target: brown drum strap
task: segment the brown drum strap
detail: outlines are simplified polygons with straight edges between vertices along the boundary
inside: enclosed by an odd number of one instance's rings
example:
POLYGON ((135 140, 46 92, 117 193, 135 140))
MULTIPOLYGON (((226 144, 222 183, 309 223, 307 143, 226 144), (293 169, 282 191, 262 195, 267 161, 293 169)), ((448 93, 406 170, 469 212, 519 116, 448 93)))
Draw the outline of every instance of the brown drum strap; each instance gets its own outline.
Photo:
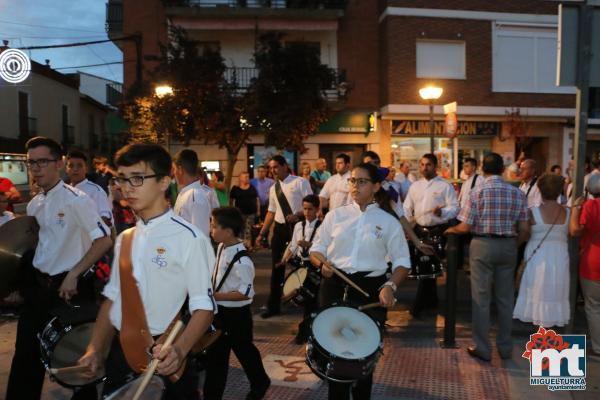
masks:
MULTIPOLYGON (((142 373, 150 361, 149 350, 155 342, 149 330, 142 301, 133 273, 132 259, 131 255, 133 239, 135 234, 135 226, 123 232, 119 257, 119 266, 122 320, 119 338, 122 349, 128 364, 136 373, 142 373)), ((184 361, 178 371, 169 377, 173 383, 180 378, 186 363, 184 361)), ((157 342, 162 343, 179 317, 179 313, 157 342)))

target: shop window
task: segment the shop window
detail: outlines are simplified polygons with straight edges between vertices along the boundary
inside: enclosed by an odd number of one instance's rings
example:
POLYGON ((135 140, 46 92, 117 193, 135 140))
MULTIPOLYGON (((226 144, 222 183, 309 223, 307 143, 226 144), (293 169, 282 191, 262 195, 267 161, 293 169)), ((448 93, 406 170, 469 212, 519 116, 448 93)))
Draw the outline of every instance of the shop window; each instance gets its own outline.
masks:
POLYGON ((417 40, 416 45, 416 64, 417 78, 459 79, 466 79, 465 42, 461 41, 447 41, 417 40))
POLYGON ((493 31, 493 50, 492 61, 493 77, 492 90, 496 92, 556 93, 575 93, 574 87, 556 87, 557 28, 553 27, 518 26, 495 23, 493 31))

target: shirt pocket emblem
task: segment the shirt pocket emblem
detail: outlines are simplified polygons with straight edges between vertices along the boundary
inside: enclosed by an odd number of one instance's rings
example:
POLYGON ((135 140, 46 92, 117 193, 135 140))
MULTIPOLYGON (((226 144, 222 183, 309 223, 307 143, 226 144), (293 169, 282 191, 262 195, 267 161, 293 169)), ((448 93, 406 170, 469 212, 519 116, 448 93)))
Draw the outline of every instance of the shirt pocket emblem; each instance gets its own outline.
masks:
POLYGON ((373 235, 378 239, 381 239, 383 236, 383 232, 381 226, 377 225, 376 225, 373 231, 373 235))
POLYGON ((158 247, 156 250, 156 255, 150 260, 154 263, 160 268, 164 268, 168 266, 168 262, 167 262, 165 254, 166 254, 166 249, 162 247, 158 247))
POLYGON ((56 220, 56 224, 62 228, 64 228, 66 225, 65 218, 64 220, 65 215, 64 212, 60 211, 57 214, 56 220))

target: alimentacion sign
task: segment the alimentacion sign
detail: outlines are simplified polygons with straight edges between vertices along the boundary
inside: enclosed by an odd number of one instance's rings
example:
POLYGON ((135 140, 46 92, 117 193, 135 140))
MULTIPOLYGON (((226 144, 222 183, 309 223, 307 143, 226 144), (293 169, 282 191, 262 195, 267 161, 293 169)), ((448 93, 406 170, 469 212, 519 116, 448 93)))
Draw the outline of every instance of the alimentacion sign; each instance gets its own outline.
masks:
MULTIPOLYGON (((456 135, 461 136, 494 136, 499 134, 501 126, 499 122, 479 121, 458 121, 456 129, 456 135)), ((430 125, 429 121, 423 120, 392 120, 392 135, 407 136, 430 136, 430 125)), ((444 121, 435 121, 435 136, 446 136, 446 131, 444 121)))

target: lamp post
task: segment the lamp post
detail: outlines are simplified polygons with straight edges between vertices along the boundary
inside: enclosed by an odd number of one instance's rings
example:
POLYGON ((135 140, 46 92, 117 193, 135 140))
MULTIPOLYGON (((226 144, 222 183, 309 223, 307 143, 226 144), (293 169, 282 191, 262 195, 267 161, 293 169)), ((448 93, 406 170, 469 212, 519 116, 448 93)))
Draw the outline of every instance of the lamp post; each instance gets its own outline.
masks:
MULTIPOLYGON (((164 85, 159 85, 155 87, 155 95, 160 99, 164 98, 166 96, 172 96, 173 94, 173 89, 170 85, 162 84, 164 85)), ((167 130, 166 135, 166 144, 167 150, 170 154, 170 134, 167 130)))
POLYGON ((439 99, 443 93, 443 89, 438 87, 432 86, 427 86, 419 90, 419 95, 423 100, 427 100, 429 104, 430 120, 430 153, 434 154, 434 137, 435 133, 434 110, 434 104, 435 100, 439 99))

